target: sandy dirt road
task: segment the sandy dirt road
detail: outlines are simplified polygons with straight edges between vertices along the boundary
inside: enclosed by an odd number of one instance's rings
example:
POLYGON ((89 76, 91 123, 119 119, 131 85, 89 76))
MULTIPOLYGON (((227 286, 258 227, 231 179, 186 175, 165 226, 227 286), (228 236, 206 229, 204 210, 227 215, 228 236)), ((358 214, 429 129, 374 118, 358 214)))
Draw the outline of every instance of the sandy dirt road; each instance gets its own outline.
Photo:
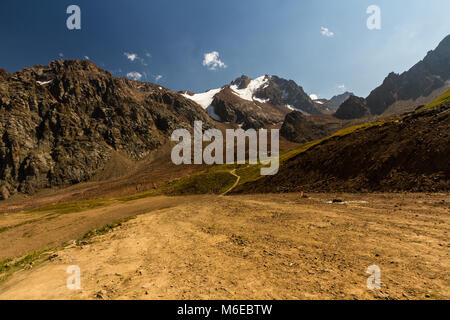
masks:
MULTIPOLYGON (((51 259, 28 270, 17 271, 0 285, 0 299, 428 299, 450 299, 449 194, 342 194, 312 194, 310 199, 300 199, 297 193, 284 195, 208 196, 169 198, 164 197, 143 199, 124 204, 112 204, 108 207, 68 215, 47 234, 58 242, 58 233, 67 234, 64 224, 107 216, 111 218, 136 213, 147 212, 104 235, 95 236, 82 246, 71 245, 56 252, 51 259), (81 271, 81 290, 72 291, 66 288, 67 268, 71 265, 78 265, 81 271), (381 267, 381 290, 368 290, 366 283, 369 276, 366 271, 371 264, 381 267), (344 203, 328 203, 335 198, 343 199, 344 203)), ((11 238, 10 246, 20 246, 21 241, 17 235, 1 233, 1 254, 6 250, 13 253, 4 242, 11 238)), ((50 228, 41 221, 23 226, 29 227, 50 228)), ((21 248, 32 248, 28 238, 24 239, 21 248)), ((82 230, 72 230, 74 235, 82 230)), ((45 223, 55 223, 54 219, 45 223)))

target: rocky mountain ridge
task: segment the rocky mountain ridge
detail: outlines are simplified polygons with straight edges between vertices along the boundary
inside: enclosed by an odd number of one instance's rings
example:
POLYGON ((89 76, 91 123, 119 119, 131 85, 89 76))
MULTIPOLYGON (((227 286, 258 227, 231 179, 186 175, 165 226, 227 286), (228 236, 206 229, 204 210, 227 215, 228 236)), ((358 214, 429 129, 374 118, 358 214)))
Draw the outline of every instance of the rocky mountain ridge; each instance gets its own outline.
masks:
POLYGON ((195 120, 202 120, 205 127, 212 127, 212 121, 200 106, 179 94, 157 85, 115 77, 88 61, 70 60, 57 60, 46 66, 34 66, 12 74, 0 69, 0 193, 3 199, 16 192, 31 193, 43 188, 66 186, 88 180, 107 163, 113 151, 121 152, 131 159, 142 159, 151 151, 156 149, 166 142, 174 129, 181 128, 191 129, 195 120))
POLYGON ((380 115, 396 102, 403 100, 416 100, 421 97, 427 97, 435 90, 449 86, 448 82, 450 79, 450 34, 439 43, 435 50, 429 51, 425 58, 419 62, 407 71, 401 74, 397 74, 393 72, 388 75, 380 86, 373 90, 366 99, 368 107, 373 115, 380 115))

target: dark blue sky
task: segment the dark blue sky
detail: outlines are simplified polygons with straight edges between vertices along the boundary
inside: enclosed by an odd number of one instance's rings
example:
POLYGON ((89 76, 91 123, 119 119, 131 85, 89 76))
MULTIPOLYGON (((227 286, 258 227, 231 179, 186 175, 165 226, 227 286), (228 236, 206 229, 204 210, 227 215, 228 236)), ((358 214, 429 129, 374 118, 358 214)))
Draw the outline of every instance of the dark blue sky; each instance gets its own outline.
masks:
POLYGON ((328 97, 342 91, 342 86, 364 97, 385 78, 390 71, 403 72, 421 59, 450 32, 450 0, 369 0, 223 0, 70 0, 2 0, 0 4, 0 36, 1 42, 0 67, 14 72, 24 67, 39 64, 46 64, 62 55, 68 59, 89 57, 94 63, 118 76, 124 76, 132 72, 140 73, 143 81, 155 82, 155 76, 162 75, 159 83, 174 90, 202 91, 220 86, 243 74, 253 77, 265 74, 274 74, 297 81, 310 94, 328 97), (66 27, 66 8, 73 3, 81 8, 81 31, 69 31, 66 27), (381 9, 381 30, 369 30, 366 25, 368 5, 377 4, 381 9), (212 70, 202 64, 205 53, 219 52, 219 58, 226 66, 212 70), (136 54, 138 58, 131 61, 124 53, 136 54), (328 36, 323 34, 321 27, 329 30, 328 36))

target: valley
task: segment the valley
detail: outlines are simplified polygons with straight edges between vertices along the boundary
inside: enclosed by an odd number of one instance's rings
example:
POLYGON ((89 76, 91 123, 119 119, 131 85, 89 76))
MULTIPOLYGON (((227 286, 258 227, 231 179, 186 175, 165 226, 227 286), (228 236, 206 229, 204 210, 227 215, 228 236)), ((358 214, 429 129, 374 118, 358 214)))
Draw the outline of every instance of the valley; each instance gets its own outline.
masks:
MULTIPOLYGON (((339 84, 340 92, 328 100, 306 92, 300 84, 276 75, 242 76, 204 92, 174 91, 159 84, 164 75, 152 75, 157 83, 144 82, 148 75, 133 71, 123 77, 99 67, 88 59, 60 60, 21 69, 13 74, 0 68, 0 299, 265 299, 269 300, 328 299, 449 299, 450 163, 450 35, 405 73, 390 73, 367 97, 358 97, 339 84), (70 289, 67 270, 80 270, 81 288, 70 289), (381 270, 381 287, 370 287, 371 270, 381 270)), ((227 68, 216 50, 206 54, 203 66, 212 72, 227 68)), ((152 56, 146 51, 145 58, 128 52, 121 58, 144 67, 152 56)), ((327 38, 335 35, 326 28, 327 38)))
MULTIPOLYGON (((93 208, 77 213, 66 213, 49 220, 46 211, 0 217, 1 225, 22 223, 29 219, 36 220, 28 224, 22 224, 0 234, 2 256, 48 247, 45 251, 35 252, 32 258, 9 262, 11 274, 2 281, 0 288, 0 299, 294 299, 450 299, 448 271, 450 261, 448 253, 449 211, 450 198, 448 194, 333 194, 307 193, 307 198, 301 198, 298 193, 230 196, 205 195, 182 197, 152 197, 134 200, 126 203, 111 203, 106 207, 93 208), (71 265, 78 265, 81 271, 81 290, 70 291, 66 286, 66 268, 71 265), (381 268, 381 290, 368 290, 366 268, 375 264, 381 268), (333 203, 336 198, 342 201, 333 203)), ((0 269, 6 270, 3 262, 0 269)))

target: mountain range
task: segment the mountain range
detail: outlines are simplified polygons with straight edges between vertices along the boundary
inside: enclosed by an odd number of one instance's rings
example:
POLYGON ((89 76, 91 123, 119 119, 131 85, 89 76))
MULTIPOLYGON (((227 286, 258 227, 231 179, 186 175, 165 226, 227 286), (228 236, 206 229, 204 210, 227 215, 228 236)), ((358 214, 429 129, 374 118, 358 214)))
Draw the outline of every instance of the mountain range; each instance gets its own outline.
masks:
MULTIPOLYGON (((202 120, 204 129, 215 127, 223 128, 279 128, 283 138, 295 143, 305 143, 325 138, 344 128, 376 119, 391 117, 416 108, 431 101, 449 87, 450 73, 450 36, 447 36, 435 50, 429 52, 425 58, 406 72, 399 75, 392 73, 366 98, 357 97, 349 92, 329 99, 313 99, 294 81, 281 78, 275 75, 265 75, 252 79, 244 75, 221 87, 203 93, 175 92, 159 85, 115 77, 88 61, 70 60, 56 60, 45 66, 39 65, 21 70, 12 74, 0 68, 0 197, 5 199, 18 192, 31 194, 44 188, 63 187, 91 180, 118 158, 125 159, 121 166, 148 158, 152 152, 166 147, 170 142, 170 136, 174 129, 183 128, 191 130, 195 120, 202 120)), ((372 140, 362 139, 360 144, 351 146, 359 150, 372 140)), ((429 118, 423 125, 431 125, 436 118, 429 118)), ((409 123, 414 118, 402 118, 402 124, 409 123)), ((368 153, 360 161, 366 161, 371 157, 368 153)), ((385 150, 390 158, 392 150, 385 150)), ((387 174, 389 170, 375 171, 387 174)), ((403 127, 395 126, 392 132, 403 127)), ((440 133, 432 131, 432 137, 440 133)), ((448 138, 441 136, 441 142, 448 138)))
MULTIPOLYGON (((266 75, 253 79, 243 76, 220 88, 201 93, 182 92, 184 96, 198 103, 217 121, 238 124, 245 129, 252 128, 261 128, 270 125, 278 125, 286 120, 292 123, 293 117, 286 118, 288 113, 296 111, 308 116, 321 114, 332 115, 341 120, 368 119, 372 117, 398 115, 404 112, 409 111, 432 100, 444 92, 450 85, 450 35, 441 41, 437 48, 429 52, 424 59, 402 74, 390 73, 379 87, 373 90, 367 98, 356 97, 351 91, 335 96, 330 99, 311 99, 300 86, 291 80, 286 80, 279 77, 266 75)), ((317 124, 317 118, 311 117, 302 117, 312 122, 308 126, 314 128, 317 124)), ((304 130, 300 130, 295 134, 288 134, 287 138, 294 136, 309 136, 304 130)), ((293 139, 298 141, 303 139, 293 139)))

